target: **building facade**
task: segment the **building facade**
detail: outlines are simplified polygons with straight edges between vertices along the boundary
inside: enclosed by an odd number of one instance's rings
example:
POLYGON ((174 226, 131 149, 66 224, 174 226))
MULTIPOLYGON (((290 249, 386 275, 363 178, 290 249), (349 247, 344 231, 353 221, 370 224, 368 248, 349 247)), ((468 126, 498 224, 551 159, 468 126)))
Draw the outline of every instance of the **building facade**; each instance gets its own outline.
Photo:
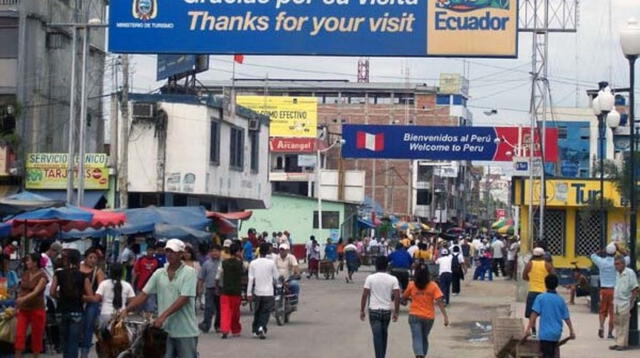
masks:
MULTIPOLYGON (((318 126, 325 135, 320 138, 327 146, 339 141, 343 124, 410 125, 448 126, 471 125, 471 116, 466 107, 466 87, 461 85, 453 91, 440 92, 438 87, 420 83, 358 83, 336 80, 235 80, 235 93, 252 95, 316 97, 318 102, 318 126)), ((412 160, 358 160, 341 158, 339 145, 327 152, 324 167, 341 171, 360 171, 365 173, 364 194, 382 207, 386 214, 407 217, 420 216, 427 219, 432 219, 425 213, 434 211, 433 206, 427 205, 427 209, 419 208, 418 202, 432 202, 424 199, 434 189, 430 175, 416 175, 419 166, 412 160)), ((456 178, 441 186, 440 196, 446 196, 441 203, 452 202, 446 209, 456 213, 448 218, 460 217, 462 210, 454 202, 461 184, 456 178)), ((312 192, 305 177, 301 181, 273 182, 273 191, 302 195, 312 192)), ((271 155, 273 168, 288 168, 303 175, 308 170, 296 163, 297 153, 289 153, 280 159, 280 155, 271 155)), ((204 81, 202 92, 221 93, 232 84, 227 81, 204 81)), ((457 163, 463 168, 467 163, 457 163)), ((458 173, 467 173, 464 169, 458 173)))
POLYGON ((268 118, 237 105, 235 114, 230 113, 222 98, 210 97, 203 98, 187 95, 155 95, 131 94, 130 105, 132 118, 128 152, 129 207, 144 207, 149 205, 188 206, 202 205, 210 210, 225 212, 268 207, 271 195, 271 189, 268 179, 268 118))

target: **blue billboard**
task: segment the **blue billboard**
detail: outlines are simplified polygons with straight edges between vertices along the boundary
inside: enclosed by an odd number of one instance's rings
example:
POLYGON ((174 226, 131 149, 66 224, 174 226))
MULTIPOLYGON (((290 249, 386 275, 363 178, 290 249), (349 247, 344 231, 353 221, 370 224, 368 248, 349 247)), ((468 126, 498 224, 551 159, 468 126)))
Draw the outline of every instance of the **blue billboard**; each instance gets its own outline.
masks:
POLYGON ((109 51, 119 53, 221 54, 379 56, 463 56, 486 57, 517 57, 517 0, 248 0, 118 0, 110 2, 109 51))
MULTIPOLYGON (((518 127, 480 127, 424 126, 376 125, 342 125, 342 135, 344 142, 341 155, 345 158, 351 158, 431 160, 464 160, 487 161, 512 161, 518 141, 519 131, 518 127)), ((553 128, 548 128, 545 147, 545 161, 557 161, 557 130, 553 128)), ((541 153, 534 149, 534 156, 539 157, 541 153)), ((539 142, 539 136, 535 136, 534 141, 539 142)))
POLYGON ((208 56, 188 55, 174 55, 165 54, 157 56, 157 67, 156 80, 159 81, 174 76, 178 76, 191 73, 195 71, 198 72, 206 71, 208 68, 208 56))

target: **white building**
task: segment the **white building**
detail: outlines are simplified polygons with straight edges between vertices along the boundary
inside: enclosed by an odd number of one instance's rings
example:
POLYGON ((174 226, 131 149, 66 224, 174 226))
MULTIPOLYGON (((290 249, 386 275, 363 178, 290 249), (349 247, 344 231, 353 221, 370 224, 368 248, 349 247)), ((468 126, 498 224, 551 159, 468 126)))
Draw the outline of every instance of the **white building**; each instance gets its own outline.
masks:
POLYGON ((129 96, 132 121, 129 138, 128 159, 129 204, 131 208, 152 205, 182 206, 201 205, 216 211, 230 211, 268 207, 271 194, 269 179, 269 141, 268 118, 240 106, 236 107, 235 115, 230 115, 230 106, 224 106, 221 97, 200 98, 184 95, 146 95, 134 94, 129 96))

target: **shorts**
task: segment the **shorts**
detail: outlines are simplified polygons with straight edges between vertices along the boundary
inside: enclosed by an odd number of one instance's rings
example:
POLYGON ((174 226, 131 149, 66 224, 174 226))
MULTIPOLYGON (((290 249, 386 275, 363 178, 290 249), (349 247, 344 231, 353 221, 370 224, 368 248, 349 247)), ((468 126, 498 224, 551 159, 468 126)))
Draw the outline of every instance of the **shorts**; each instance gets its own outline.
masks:
POLYGON ((599 311, 600 315, 605 315, 613 311, 614 288, 600 288, 600 307, 599 311))
POLYGON ((531 314, 533 305, 537 296, 541 294, 543 292, 528 292, 528 293, 526 301, 525 318, 529 318, 531 314))

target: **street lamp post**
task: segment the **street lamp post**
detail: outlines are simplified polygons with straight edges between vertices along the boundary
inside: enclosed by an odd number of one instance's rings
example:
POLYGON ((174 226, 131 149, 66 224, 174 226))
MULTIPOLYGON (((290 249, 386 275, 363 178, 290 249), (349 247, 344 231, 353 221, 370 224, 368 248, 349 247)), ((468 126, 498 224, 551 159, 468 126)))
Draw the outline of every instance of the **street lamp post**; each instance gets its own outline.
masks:
MULTIPOLYGON (((599 85, 600 90, 592 102, 592 106, 594 113, 597 117, 598 121, 599 135, 599 146, 598 150, 599 162, 600 195, 599 196, 600 205, 599 209, 600 219, 600 246, 603 247, 606 243, 606 213, 604 207, 604 164, 606 136, 606 127, 612 127, 614 118, 617 113, 611 115, 611 120, 609 116, 614 110, 615 99, 607 82, 600 82, 599 85)), ((619 113, 617 116, 619 122, 619 113)))
MULTIPOLYGON (((635 62, 640 54, 640 26, 636 19, 629 19, 627 27, 620 34, 620 42, 623 52, 629 63, 630 79, 629 104, 630 147, 630 171, 629 175, 631 179, 630 192, 630 241, 629 243, 631 267, 635 272, 637 268, 636 266, 637 214, 636 189, 635 156, 636 149, 635 144, 636 140, 635 125, 634 95, 635 87, 635 62)), ((629 330, 629 346, 637 346, 639 342, 638 325, 637 304, 633 304, 631 312, 629 330)))

